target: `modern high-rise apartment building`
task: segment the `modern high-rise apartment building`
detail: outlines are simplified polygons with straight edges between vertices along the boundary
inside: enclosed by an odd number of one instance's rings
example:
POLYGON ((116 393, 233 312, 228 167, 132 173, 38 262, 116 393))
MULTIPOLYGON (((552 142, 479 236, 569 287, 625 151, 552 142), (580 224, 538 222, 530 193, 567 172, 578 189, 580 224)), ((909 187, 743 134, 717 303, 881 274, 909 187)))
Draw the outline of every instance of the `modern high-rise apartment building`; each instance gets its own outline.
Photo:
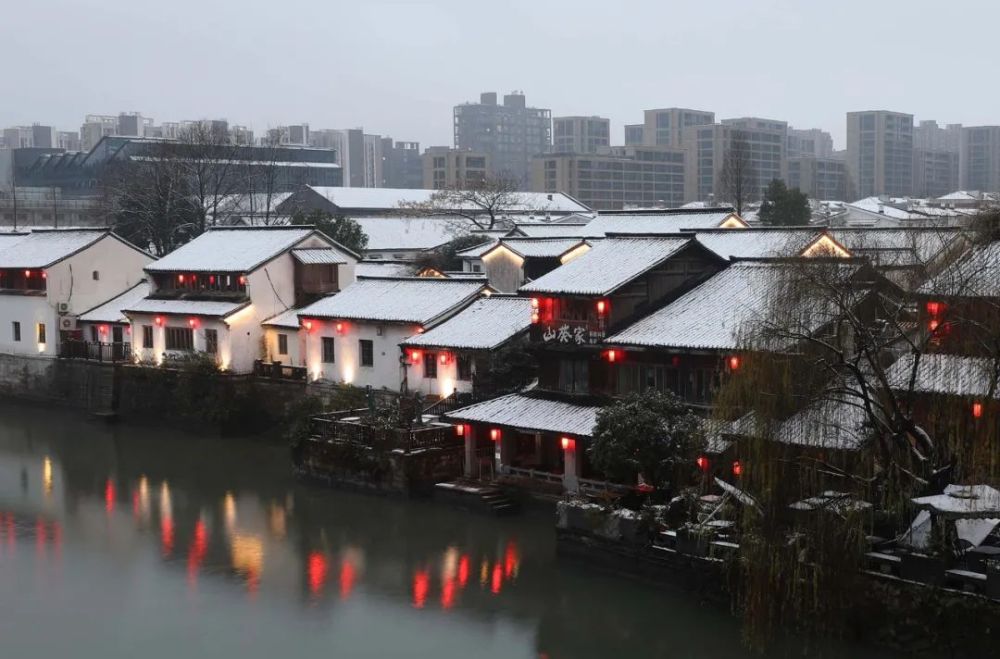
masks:
POLYGON ((453 111, 454 131, 454 148, 479 152, 488 156, 496 173, 513 178, 523 188, 527 188, 532 156, 550 151, 552 131, 551 110, 527 107, 524 93, 517 92, 505 95, 499 105, 496 92, 481 93, 479 103, 467 103, 455 106, 453 111))
POLYGON ((642 145, 644 142, 644 124, 625 124, 624 141, 624 145, 642 145))
POLYGON ((362 128, 349 129, 322 129, 309 131, 309 144, 314 147, 337 150, 337 162, 343 170, 343 186, 350 187, 420 188, 423 181, 419 142, 394 142, 392 138, 374 134, 366 134, 362 128))
POLYGON ((642 133, 643 144, 647 146, 662 146, 681 147, 684 131, 691 126, 706 125, 715 123, 715 116, 713 112, 680 108, 662 108, 644 111, 644 121, 642 133))
POLYGON ((423 188, 434 189, 473 187, 487 179, 490 174, 490 159, 487 153, 450 148, 445 146, 428 147, 422 156, 423 168, 423 188))
POLYGON ((726 201, 718 199, 718 189, 719 177, 735 141, 743 142, 750 155, 753 179, 751 198, 759 197, 773 179, 785 180, 787 175, 787 122, 753 117, 744 117, 724 120, 720 124, 694 125, 685 129, 682 135, 682 145, 689 150, 686 198, 690 201, 726 201))
POLYGON ((383 152, 385 159, 384 172, 385 188, 418 189, 423 187, 423 169, 419 142, 409 141, 395 141, 390 137, 384 137, 383 142, 383 152))
POLYGON ((851 112, 847 113, 847 168, 853 189, 859 198, 880 195, 899 197, 911 195, 913 190, 913 154, 914 142, 913 115, 904 113, 878 110, 851 112))
POLYGON ((596 153, 601 147, 610 147, 610 119, 594 116, 566 116, 553 118, 553 141, 552 152, 557 153, 596 153))
POLYGON ((947 124, 943 129, 933 120, 922 120, 914 127, 913 170, 913 185, 912 194, 917 197, 939 197, 959 189, 960 183, 960 154, 962 127, 960 124, 947 124))
POLYGON ((789 127, 787 131, 787 158, 807 157, 820 158, 833 158, 833 142, 831 134, 818 128, 808 129, 797 129, 789 127))
POLYGON ((961 189, 974 190, 982 192, 1000 192, 1000 126, 975 126, 963 128, 961 138, 960 175, 961 189))
POLYGON ((848 186, 848 180, 845 161, 834 158, 819 158, 811 156, 788 157, 788 174, 786 182, 789 188, 796 188, 812 199, 838 201, 849 201, 848 186))
POLYGON ((13 149, 18 148, 59 148, 58 132, 54 127, 38 124, 34 124, 30 126, 17 126, 4 129, 2 133, 3 145, 7 148, 13 149))
POLYGON ((605 210, 629 207, 677 207, 685 202, 685 170, 686 150, 679 148, 660 146, 649 147, 628 145, 603 149, 598 154, 583 154, 557 153, 535 156, 533 163, 532 190, 538 192, 564 192, 591 208, 605 210))

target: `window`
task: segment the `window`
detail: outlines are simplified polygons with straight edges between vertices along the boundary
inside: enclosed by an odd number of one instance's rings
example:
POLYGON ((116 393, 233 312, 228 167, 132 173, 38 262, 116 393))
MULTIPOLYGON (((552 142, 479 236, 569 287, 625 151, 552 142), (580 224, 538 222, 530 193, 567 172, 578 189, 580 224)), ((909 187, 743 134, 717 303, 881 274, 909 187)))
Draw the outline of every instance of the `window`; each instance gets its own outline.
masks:
POLYGON ((427 352, 424 355, 424 378, 435 379, 437 378, 437 356, 435 353, 427 352))
POLYGON ((17 342, 21 342, 21 327, 20 322, 16 321, 12 321, 12 331, 13 341, 17 342))
POLYGON ((165 346, 166 350, 184 351, 193 351, 193 331, 191 328, 177 327, 167 327, 165 330, 165 346))
POLYGON ((145 349, 153 349, 153 326, 147 325, 142 325, 142 347, 145 349))
POLYGON ((39 323, 37 326, 37 342, 40 344, 46 344, 46 327, 44 323, 39 323))
POLYGON ((335 346, 333 337, 322 337, 321 341, 322 345, 322 363, 335 363, 335 346))
POLYGON ((373 342, 370 340, 363 340, 359 340, 360 364, 364 367, 372 367, 374 364, 374 353, 373 342))
POLYGON ((100 275, 99 271, 96 270, 92 272, 92 279, 96 281, 100 280, 100 275))
POLYGON ((467 354, 459 354, 457 358, 457 376, 459 380, 466 381, 470 381, 472 378, 472 357, 467 354))
POLYGON ((288 355, 288 334, 278 334, 277 340, 278 352, 279 355, 288 355))
POLYGON ((559 384, 560 390, 572 393, 587 393, 589 390, 589 365, 588 361, 584 360, 562 359, 560 363, 559 384))
POLYGON ((205 329, 205 353, 218 354, 218 334, 216 329, 205 329))
POLYGON ((99 330, 96 325, 90 325, 90 334, 92 343, 100 343, 99 330))

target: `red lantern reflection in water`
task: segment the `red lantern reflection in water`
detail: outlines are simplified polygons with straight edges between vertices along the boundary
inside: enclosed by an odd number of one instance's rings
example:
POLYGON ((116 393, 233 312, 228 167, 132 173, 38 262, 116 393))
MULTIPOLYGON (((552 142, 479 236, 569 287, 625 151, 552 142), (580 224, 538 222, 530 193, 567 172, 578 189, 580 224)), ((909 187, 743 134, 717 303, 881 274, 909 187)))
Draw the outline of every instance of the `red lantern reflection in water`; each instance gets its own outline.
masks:
POLYGON ((314 596, 318 596, 322 591, 328 578, 328 563, 326 557, 318 551, 314 551, 309 554, 307 561, 307 576, 310 593, 314 596))
POLYGON ((104 495, 105 503, 105 508, 107 513, 113 513, 115 505, 116 493, 114 484, 112 480, 108 478, 105 485, 104 495))
POLYGON ((501 564, 498 562, 494 564, 491 576, 491 592, 494 594, 499 594, 502 588, 503 574, 501 564))
POLYGON ((450 609, 454 606, 455 600, 455 580, 452 578, 448 578, 442 583, 441 602, 442 608, 446 609, 450 609))
POLYGON ((174 544, 174 527, 172 518, 168 516, 161 517, 160 525, 161 537, 161 552, 164 558, 169 558, 173 552, 174 544))
POLYGON ((346 558, 342 560, 339 577, 340 589, 340 595, 342 600, 348 599, 353 589, 357 575, 355 566, 351 561, 346 558))
POLYGON ((458 569, 458 583, 459 587, 463 588, 467 585, 470 571, 470 561, 468 555, 462 555, 459 562, 458 569))
POLYGON ((195 525, 191 545, 189 549, 187 566, 188 570, 188 580, 190 585, 194 586, 197 580, 197 574, 207 555, 208 541, 207 531, 203 520, 199 519, 195 525))
POLYGON ((423 570, 419 570, 415 572, 413 580, 413 606, 416 608, 423 608, 425 604, 429 589, 429 573, 423 570))

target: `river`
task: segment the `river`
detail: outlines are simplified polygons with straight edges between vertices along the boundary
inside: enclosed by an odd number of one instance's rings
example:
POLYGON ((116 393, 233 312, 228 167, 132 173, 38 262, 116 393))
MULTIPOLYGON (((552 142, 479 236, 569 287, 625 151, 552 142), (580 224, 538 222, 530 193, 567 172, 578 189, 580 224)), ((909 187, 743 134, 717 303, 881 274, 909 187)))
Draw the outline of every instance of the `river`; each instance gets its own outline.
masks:
MULTIPOLYGON (((598 574, 583 566, 556 562, 551 514, 536 511, 502 520, 453 510, 431 502, 390 499, 327 490, 298 483, 291 477, 287 450, 257 441, 201 437, 162 429, 103 424, 69 411, 0 403, 0 656, 13 658, 116 658, 431 657, 597 658, 602 657, 742 658, 754 656, 741 647, 739 624, 723 609, 698 602, 697 597, 598 574)), ((824 657, 887 657, 885 652, 828 646, 824 657)), ((791 641, 770 656, 817 656, 791 641)))

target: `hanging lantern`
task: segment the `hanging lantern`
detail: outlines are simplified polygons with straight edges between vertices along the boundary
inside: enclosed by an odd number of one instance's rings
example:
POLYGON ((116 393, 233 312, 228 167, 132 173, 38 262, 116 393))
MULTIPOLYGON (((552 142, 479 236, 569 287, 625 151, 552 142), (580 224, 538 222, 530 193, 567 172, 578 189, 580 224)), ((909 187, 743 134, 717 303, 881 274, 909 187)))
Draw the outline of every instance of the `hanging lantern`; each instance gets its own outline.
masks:
POLYGON ((178 282, 180 283, 184 283, 185 281, 185 276, 182 274, 178 274, 177 279, 178 282))
POLYGON ((312 320, 304 320, 302 324, 304 328, 305 328, 307 332, 312 330, 313 328, 313 324, 312 320))
POLYGON ((597 301, 596 306, 598 316, 602 317, 606 315, 609 305, 607 301, 602 299, 597 301))
POLYGON ((935 301, 930 301, 926 303, 926 309, 929 315, 936 317, 936 316, 940 315, 943 306, 942 303, 935 301))
POLYGON ((245 275, 241 275, 238 280, 241 286, 245 286, 247 282, 247 279, 245 275))
POLYGON ((31 278, 32 274, 31 270, 26 270, 25 269, 24 274, 26 278, 31 278))
POLYGON ((344 331, 344 323, 342 322, 337 322, 335 325, 335 330, 338 334, 342 334, 344 331))
POLYGON ((44 271, 42 271, 41 274, 41 278, 43 279, 47 279, 47 273, 44 271))
POLYGON ((975 401, 972 405, 972 416, 977 419, 981 418, 983 414, 983 404, 979 401, 975 401))
POLYGON ((696 459, 696 464, 699 470, 704 471, 702 472, 707 472, 709 465, 709 461, 706 456, 702 455, 696 459))
POLYGON ((610 363, 615 363, 619 359, 620 355, 619 351, 615 349, 610 349, 605 352, 606 359, 610 363))
POLYGON ((931 319, 928 324, 929 332, 936 332, 940 325, 939 321, 936 319, 931 319))
POLYGON ((410 353, 410 359, 411 363, 416 364, 420 363, 422 353, 418 350, 411 350, 410 353))
POLYGON ((449 357, 448 353, 444 352, 439 355, 439 363, 443 365, 447 364, 449 361, 449 357))
POLYGON ((162 316, 156 316, 154 319, 154 323, 158 326, 163 326, 164 322, 164 320, 162 316))
POLYGON ((198 324, 198 320, 195 318, 189 318, 188 323, 191 328, 195 328, 198 324))
POLYGON ((493 441, 499 441, 501 437, 501 432, 498 428, 494 428, 490 430, 490 439, 493 441))
POLYGON ((731 371, 735 371, 739 369, 741 364, 740 357, 736 355, 728 357, 728 366, 731 371))
POLYGON ((531 308, 535 310, 539 309, 540 305, 540 302, 538 298, 534 297, 530 300, 531 308))
POLYGON ((732 467, 732 471, 734 476, 738 477, 742 475, 743 469, 741 462, 737 460, 733 462, 732 467))
POLYGON ((564 451, 570 451, 575 449, 575 440, 571 438, 565 436, 561 438, 561 446, 564 451))
POLYGON ((457 436, 464 436, 465 432, 465 428, 464 424, 457 424, 455 427, 455 432, 457 436))

